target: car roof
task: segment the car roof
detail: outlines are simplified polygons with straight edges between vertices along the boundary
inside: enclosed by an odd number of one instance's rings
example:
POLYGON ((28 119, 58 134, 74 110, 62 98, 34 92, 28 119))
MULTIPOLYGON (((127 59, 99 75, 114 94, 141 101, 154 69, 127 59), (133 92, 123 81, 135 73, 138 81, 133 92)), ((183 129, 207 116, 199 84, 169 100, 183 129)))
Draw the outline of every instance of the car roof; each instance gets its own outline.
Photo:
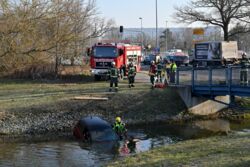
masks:
POLYGON ((79 122, 81 126, 85 126, 89 131, 94 130, 101 130, 109 128, 112 128, 110 124, 106 121, 98 117, 94 116, 95 117, 89 116, 91 117, 85 117, 81 119, 80 120, 79 122))

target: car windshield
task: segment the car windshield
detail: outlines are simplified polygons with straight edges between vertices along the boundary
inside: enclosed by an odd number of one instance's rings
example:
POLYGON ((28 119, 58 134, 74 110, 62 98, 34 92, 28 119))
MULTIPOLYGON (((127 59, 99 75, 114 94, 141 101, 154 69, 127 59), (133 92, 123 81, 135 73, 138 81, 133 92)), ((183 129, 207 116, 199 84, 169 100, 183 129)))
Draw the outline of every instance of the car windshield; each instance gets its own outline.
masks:
POLYGON ((94 53, 94 57, 103 58, 101 57, 106 58, 112 58, 117 57, 118 53, 117 54, 117 49, 116 47, 104 46, 98 46, 94 48, 93 53, 94 53))
POLYGON ((92 140, 95 141, 106 141, 117 140, 118 138, 116 134, 113 130, 114 129, 107 128, 105 129, 99 130, 95 130, 90 132, 91 134, 92 140))

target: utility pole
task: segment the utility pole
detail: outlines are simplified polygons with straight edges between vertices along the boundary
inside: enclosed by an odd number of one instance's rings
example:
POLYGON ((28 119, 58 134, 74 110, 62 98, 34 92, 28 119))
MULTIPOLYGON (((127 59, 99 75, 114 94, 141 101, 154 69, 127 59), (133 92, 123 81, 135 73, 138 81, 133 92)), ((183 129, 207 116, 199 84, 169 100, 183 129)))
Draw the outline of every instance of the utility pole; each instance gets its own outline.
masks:
POLYGON ((138 18, 141 20, 141 53, 142 55, 143 47, 143 37, 142 24, 142 17, 138 18))
POLYGON ((159 48, 158 45, 158 16, 157 5, 157 0, 155 1, 156 3, 155 5, 156 9, 156 48, 158 49, 159 48))
POLYGON ((166 21, 166 35, 165 33, 166 37, 165 41, 166 53, 168 49, 167 37, 168 33, 167 28, 167 22, 169 21, 166 21))

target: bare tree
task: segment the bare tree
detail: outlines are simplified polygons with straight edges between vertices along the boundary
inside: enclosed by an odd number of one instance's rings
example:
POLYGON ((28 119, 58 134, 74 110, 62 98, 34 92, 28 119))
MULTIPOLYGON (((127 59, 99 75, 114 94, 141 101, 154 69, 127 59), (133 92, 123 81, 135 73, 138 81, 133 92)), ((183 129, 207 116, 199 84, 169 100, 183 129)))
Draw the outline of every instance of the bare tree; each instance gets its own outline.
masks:
POLYGON ((122 40, 122 33, 120 33, 118 28, 117 27, 113 27, 109 32, 105 33, 104 37, 103 35, 103 40, 105 41, 118 42, 122 40))
POLYGON ((47 62, 55 64, 55 73, 57 73, 60 58, 74 58, 83 54, 86 42, 91 38, 95 38, 101 36, 112 27, 114 21, 110 20, 107 21, 103 18, 99 17, 96 8, 96 0, 20 0, 14 1, 2 0, 0 4, 0 70, 4 71, 8 71, 8 69, 19 69, 28 67, 28 65, 33 64, 47 62))
POLYGON ((250 39, 250 33, 234 33, 237 32, 242 32, 247 30, 243 30, 246 28, 241 26, 242 25, 237 25, 232 29, 230 30, 230 34, 235 34, 231 36, 230 39, 230 40, 234 40, 237 41, 239 50, 244 50, 242 51, 249 52, 250 50, 250 45, 249 47, 250 39))
MULTIPOLYGON (((190 24, 196 22, 201 22, 208 25, 214 25, 219 26, 223 29, 224 35, 224 40, 228 40, 231 35, 229 32, 230 24, 241 23, 243 27, 249 27, 249 20, 250 12, 249 14, 250 8, 250 4, 249 0, 192 0, 190 3, 185 6, 181 7, 176 7, 176 11, 175 16, 178 21, 182 23, 184 22, 190 24)), ((245 30, 245 32, 249 31, 249 28, 245 30)))

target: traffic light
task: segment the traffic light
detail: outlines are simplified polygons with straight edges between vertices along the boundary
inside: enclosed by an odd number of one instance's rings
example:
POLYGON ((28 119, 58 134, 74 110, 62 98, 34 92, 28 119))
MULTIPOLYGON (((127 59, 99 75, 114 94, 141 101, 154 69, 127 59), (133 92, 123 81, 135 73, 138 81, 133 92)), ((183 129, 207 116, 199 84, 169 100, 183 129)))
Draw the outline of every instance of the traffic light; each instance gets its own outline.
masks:
POLYGON ((120 26, 120 33, 123 33, 123 26, 120 26))

